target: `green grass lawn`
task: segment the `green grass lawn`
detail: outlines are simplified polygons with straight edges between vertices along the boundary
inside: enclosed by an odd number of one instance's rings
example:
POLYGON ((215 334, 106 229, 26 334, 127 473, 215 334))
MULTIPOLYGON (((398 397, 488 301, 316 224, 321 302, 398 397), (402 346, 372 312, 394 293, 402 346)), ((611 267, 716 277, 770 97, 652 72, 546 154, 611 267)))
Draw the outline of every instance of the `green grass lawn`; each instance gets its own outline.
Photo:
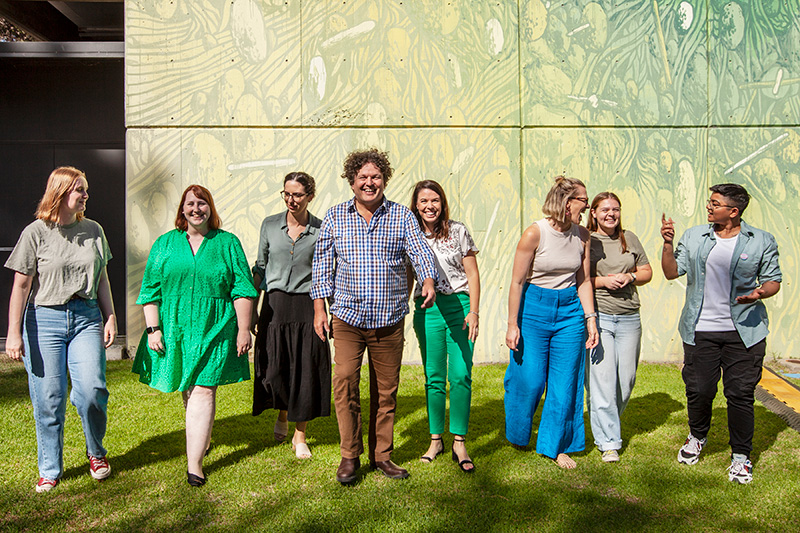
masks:
MULTIPOLYGON (((393 460, 411 471, 409 480, 390 480, 363 467, 361 480, 352 487, 342 487, 333 480, 339 457, 336 417, 311 422, 309 432, 313 460, 296 461, 289 444, 275 444, 271 434, 275 415, 251 417, 251 383, 220 387, 213 447, 206 461, 207 486, 194 490, 186 485, 182 404, 179 393, 160 394, 137 382, 130 370, 131 361, 109 362, 108 379, 111 395, 106 443, 114 472, 102 484, 90 479, 79 420, 69 405, 65 439, 65 474, 61 484, 50 494, 35 494, 32 488, 37 478, 34 428, 24 369, 3 356, 0 360, 0 530, 116 531, 237 530, 304 531, 352 530, 359 531, 667 531, 726 530, 800 531, 800 505, 797 495, 797 477, 800 470, 800 435, 757 402, 753 484, 741 486, 727 482, 729 453, 724 404, 718 397, 708 445, 696 466, 679 465, 674 458, 687 433, 683 387, 677 366, 642 364, 634 396, 622 420, 625 443, 619 464, 603 464, 595 448, 576 456, 578 469, 566 472, 533 451, 514 450, 503 438, 503 365, 477 366, 474 372, 474 395, 468 446, 477 467, 475 475, 463 475, 446 454, 427 466, 417 461, 428 445, 422 369, 418 366, 403 366, 399 396, 393 460)), ((364 411, 368 412, 366 383, 362 383, 364 411)), ((587 418, 587 443, 592 441, 587 418)))

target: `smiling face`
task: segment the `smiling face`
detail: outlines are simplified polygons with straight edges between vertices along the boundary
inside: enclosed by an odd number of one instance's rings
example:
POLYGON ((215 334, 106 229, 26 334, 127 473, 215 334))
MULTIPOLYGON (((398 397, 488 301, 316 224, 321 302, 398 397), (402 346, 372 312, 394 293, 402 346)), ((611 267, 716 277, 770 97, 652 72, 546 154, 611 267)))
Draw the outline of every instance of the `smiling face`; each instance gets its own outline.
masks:
POLYGON ((183 214, 189 225, 197 229, 205 229, 207 225, 211 210, 207 202, 200 198, 196 197, 193 191, 189 190, 186 194, 182 208, 183 214))
POLYGON ((598 203, 596 207, 591 210, 591 216, 597 221, 598 231, 610 236, 614 235, 620 223, 621 217, 621 208, 619 202, 612 198, 606 198, 598 203))
POLYGON ((288 211, 296 217, 301 218, 307 211, 308 205, 315 195, 307 195, 305 186, 297 181, 289 180, 284 183, 282 195, 288 211))
POLYGON ((376 207, 382 202, 384 195, 384 189, 385 185, 382 173, 375 164, 368 162, 362 166, 356 175, 351 186, 355 197, 356 202, 368 208, 372 208, 376 207))
POLYGON ((417 196, 416 209, 428 231, 432 231, 442 214, 442 200, 439 194, 432 190, 424 188, 420 190, 417 196))
POLYGON ((573 224, 580 224, 583 212, 587 210, 589 206, 586 188, 578 185, 573 191, 567 202, 566 211, 568 217, 573 224))
POLYGON ((61 208, 65 213, 71 217, 76 215, 85 211, 88 198, 88 183, 85 178, 81 176, 75 180, 72 187, 68 193, 63 196, 61 203, 61 208))

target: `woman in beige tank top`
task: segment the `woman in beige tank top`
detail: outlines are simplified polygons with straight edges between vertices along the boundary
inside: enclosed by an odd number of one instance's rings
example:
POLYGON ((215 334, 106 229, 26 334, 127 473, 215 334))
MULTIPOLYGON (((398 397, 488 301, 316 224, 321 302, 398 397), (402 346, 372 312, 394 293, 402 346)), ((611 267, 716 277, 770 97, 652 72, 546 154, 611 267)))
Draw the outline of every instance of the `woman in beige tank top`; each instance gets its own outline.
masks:
POLYGON ((509 293, 509 311, 506 343, 512 351, 505 379, 506 438, 515 446, 527 446, 530 440, 533 416, 543 393, 547 390, 537 437, 536 452, 553 459, 561 468, 573 468, 577 465, 567 454, 584 450, 585 443, 583 416, 584 350, 595 347, 598 341, 593 296, 589 273, 589 230, 580 226, 581 215, 588 207, 587 189, 580 180, 558 176, 547 196, 543 209, 547 217, 533 224, 523 233, 516 250, 509 293))

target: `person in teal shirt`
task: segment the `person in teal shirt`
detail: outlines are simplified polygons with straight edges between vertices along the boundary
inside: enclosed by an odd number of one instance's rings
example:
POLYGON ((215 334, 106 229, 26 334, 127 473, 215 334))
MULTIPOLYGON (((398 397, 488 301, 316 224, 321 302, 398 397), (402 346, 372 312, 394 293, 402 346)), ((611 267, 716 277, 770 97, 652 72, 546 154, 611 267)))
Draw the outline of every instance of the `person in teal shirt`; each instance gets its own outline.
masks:
POLYGON ((182 391, 186 412, 187 480, 191 486, 200 486, 206 483, 202 468, 203 458, 209 447, 216 406, 215 399, 217 386, 248 380, 250 376, 247 354, 251 347, 250 324, 253 302, 257 295, 243 249, 237 236, 219 229, 221 223, 209 191, 200 185, 191 185, 183 192, 175 223, 176 228, 158 238, 151 249, 137 302, 144 307, 146 329, 140 342, 132 370, 140 376, 140 381, 162 392, 182 391))
POLYGON ((661 232, 664 243, 662 254, 662 268, 667 280, 687 274, 686 298, 679 325, 684 348, 684 364, 682 375, 685 382, 690 433, 678 453, 678 462, 690 465, 697 463, 710 427, 713 403, 721 373, 727 405, 732 463, 728 470, 729 481, 744 484, 752 481, 752 464, 749 459, 754 431, 754 391, 761 377, 768 327, 767 312, 762 300, 778 293, 782 279, 775 238, 769 233, 752 227, 740 219, 751 199, 744 187, 734 184, 720 184, 709 188, 712 193, 706 205, 709 224, 688 229, 674 250, 674 222, 663 214, 661 232))

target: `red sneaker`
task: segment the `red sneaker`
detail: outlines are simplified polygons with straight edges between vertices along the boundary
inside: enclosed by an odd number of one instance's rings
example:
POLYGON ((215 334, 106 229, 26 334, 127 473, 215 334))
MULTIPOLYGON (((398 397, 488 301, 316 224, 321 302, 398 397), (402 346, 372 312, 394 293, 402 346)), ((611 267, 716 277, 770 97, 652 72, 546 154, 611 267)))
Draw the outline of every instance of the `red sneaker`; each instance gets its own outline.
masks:
POLYGON ((97 480, 103 480, 110 476, 111 472, 111 467, 106 457, 98 458, 87 454, 88 460, 89 458, 90 473, 93 478, 97 480))
POLYGON ((38 493, 43 493, 48 492, 57 486, 59 480, 55 480, 44 478, 40 478, 35 486, 35 491, 38 493))

